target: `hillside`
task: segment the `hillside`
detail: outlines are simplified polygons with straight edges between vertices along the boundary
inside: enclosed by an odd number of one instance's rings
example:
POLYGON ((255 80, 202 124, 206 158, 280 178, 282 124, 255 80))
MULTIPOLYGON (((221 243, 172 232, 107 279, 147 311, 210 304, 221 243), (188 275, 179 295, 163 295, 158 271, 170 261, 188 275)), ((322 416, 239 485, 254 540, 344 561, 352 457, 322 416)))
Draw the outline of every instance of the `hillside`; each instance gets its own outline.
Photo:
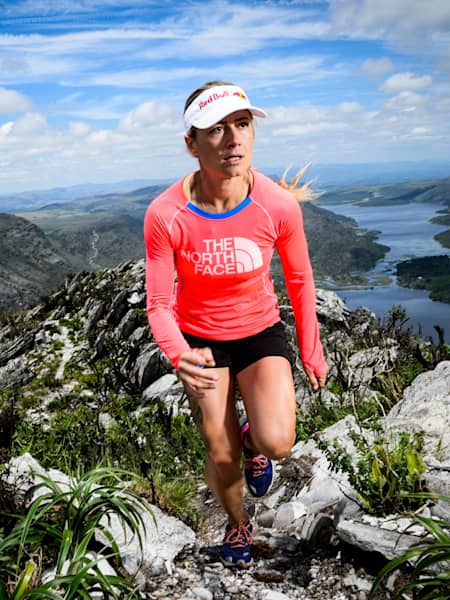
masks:
POLYGON ((326 206, 332 204, 349 202, 371 206, 388 206, 394 204, 416 203, 423 202, 443 205, 450 209, 450 177, 442 179, 435 179, 420 181, 368 186, 364 185, 352 185, 326 189, 317 202, 321 206, 326 206))
MULTIPOLYGON (((437 492, 448 488, 449 439, 448 388, 450 381, 449 347, 420 340, 406 327, 406 316, 396 308, 382 325, 366 308, 351 312, 333 292, 317 291, 317 302, 320 330, 330 370, 327 386, 319 395, 312 392, 298 361, 294 370, 297 415, 296 444, 290 456, 277 462, 275 483, 267 498, 246 497, 254 525, 254 565, 245 573, 222 568, 217 557, 226 518, 203 482, 204 448, 189 411, 187 397, 174 370, 155 344, 145 316, 144 260, 101 271, 77 273, 33 309, 0 318, 0 458, 3 466, 0 487, 2 547, 0 582, 9 582, 11 589, 29 591, 16 575, 37 562, 31 585, 33 596, 50 599, 50 591, 84 581, 88 592, 71 597, 98 598, 98 581, 86 577, 86 566, 103 562, 101 582, 111 573, 117 586, 120 575, 139 587, 140 593, 126 598, 181 599, 206 598, 328 600, 365 598, 378 568, 419 540, 416 528, 410 536, 401 512, 419 473, 427 488, 437 492), (143 550, 121 525, 133 523, 133 511, 116 525, 109 507, 123 505, 128 489, 151 502, 151 513, 138 506, 147 526, 143 550), (332 439, 355 451, 347 463, 358 475, 352 488, 332 449, 332 439), (401 432, 423 431, 427 445, 415 444, 401 432), (112 535, 92 536, 103 514, 112 535), (124 486, 110 467, 126 469, 124 486), (67 577, 60 577, 55 565, 64 565, 70 561, 67 577), (373 469, 374 457, 379 458, 380 469, 373 469), (386 509, 379 518, 373 508, 386 509)), ((294 355, 299 356, 290 306, 281 304, 281 313, 294 355)), ((434 499, 418 514, 448 517, 448 504, 434 499)), ((239 415, 245 410, 241 398, 235 402, 239 415)), ((384 589, 373 600, 389 598, 384 589)))
MULTIPOLYGON (((18 267, 12 258, 17 251, 14 241, 14 226, 11 221, 9 235, 3 238, 3 268, 0 274, 1 283, 0 306, 3 310, 33 305, 54 281, 59 283, 68 272, 113 267, 124 261, 141 259, 144 255, 142 228, 146 206, 164 189, 164 185, 153 185, 129 191, 95 194, 75 199, 65 199, 63 203, 50 203, 37 210, 17 213, 22 227, 25 219, 38 228, 34 230, 60 261, 56 275, 55 268, 43 269, 29 257, 26 249, 18 267)), ((435 221, 447 226, 450 218, 450 178, 368 186, 357 185, 329 189, 314 203, 302 204, 305 229, 316 280, 331 279, 341 284, 358 283, 364 272, 373 268, 386 252, 387 248, 377 243, 377 232, 358 230, 355 221, 331 212, 328 208, 337 203, 354 202, 367 205, 388 205, 397 203, 426 202, 441 204, 442 209, 435 221)), ((273 274, 276 284, 283 285, 279 262, 276 255, 273 262, 273 274)), ((439 234, 439 242, 445 246, 449 244, 450 229, 439 234)), ((56 196, 50 192, 48 200, 53 201, 56 196)), ((17 235, 22 235, 20 227, 17 235)))
POLYGON ((356 273, 369 270, 389 251, 387 247, 376 242, 377 232, 358 230, 356 222, 352 219, 339 215, 310 203, 304 203, 302 207, 304 218, 305 233, 308 241, 310 254, 316 278, 331 278, 336 281, 344 283, 351 281, 355 282, 357 277, 356 273))
POLYGON ((450 303, 450 257, 446 255, 439 255, 441 256, 420 257, 407 260, 399 263, 396 267, 398 283, 403 286, 418 289, 424 289, 429 290, 431 299, 450 303))
POLYGON ((0 311, 24 308, 36 303, 40 296, 53 290, 57 285, 61 284, 71 267, 66 259, 42 231, 37 226, 22 218, 13 215, 0 213, 0 311))
POLYGON ((46 209, 31 213, 23 213, 24 216, 44 231, 58 249, 67 259, 74 270, 93 269, 114 266, 126 260, 138 259, 144 257, 144 249, 142 227, 142 220, 126 214, 120 214, 99 210, 90 211, 72 210, 64 208, 46 209))
MULTIPOLYGON (((32 212, 24 212, 20 214, 39 226, 61 251, 70 257, 70 262, 78 269, 112 266, 126 260, 134 260, 144 256, 142 229, 145 210, 152 199, 162 191, 162 186, 151 186, 123 194, 107 194, 83 198, 60 205, 52 204, 32 212)), ((388 250, 375 242, 376 233, 358 231, 353 220, 335 214, 325 209, 306 203, 303 207, 305 230, 309 243, 311 258, 317 276, 331 278, 338 281, 350 281, 352 273, 370 269, 388 250)))
POLYGON ((1 212, 16 213, 26 210, 36 210, 50 203, 56 203, 63 205, 77 199, 101 195, 105 195, 119 193, 124 193, 153 184, 156 185, 156 180, 132 180, 120 181, 112 183, 91 183, 81 184, 65 187, 61 187, 39 190, 31 190, 14 193, 0 193, 0 208, 1 212))

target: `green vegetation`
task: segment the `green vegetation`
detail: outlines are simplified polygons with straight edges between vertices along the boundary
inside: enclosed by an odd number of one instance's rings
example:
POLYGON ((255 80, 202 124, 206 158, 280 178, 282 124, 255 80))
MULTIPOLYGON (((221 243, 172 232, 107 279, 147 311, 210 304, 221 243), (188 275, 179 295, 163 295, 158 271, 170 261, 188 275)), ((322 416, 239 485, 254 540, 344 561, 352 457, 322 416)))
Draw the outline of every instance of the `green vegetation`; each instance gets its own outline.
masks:
POLYGON ((434 216, 430 221, 431 223, 446 226, 450 226, 450 207, 447 209, 443 209, 439 211, 438 212, 437 216, 434 216))
POLYGON ((400 433, 396 436, 388 436, 383 430, 382 419, 401 398, 404 390, 422 371, 433 368, 440 361, 450 357, 450 348, 442 341, 436 346, 432 344, 420 344, 407 326, 407 315, 402 307, 394 307, 374 333, 353 339, 355 345, 349 352, 338 344, 328 349, 333 358, 336 371, 327 388, 334 396, 325 403, 321 391, 313 397, 304 414, 300 413, 297 422, 297 437, 303 441, 313 437, 327 456, 334 468, 347 474, 365 509, 370 513, 380 516, 411 509, 418 506, 417 501, 406 496, 424 490, 422 479, 424 468, 422 457, 423 436, 419 434, 400 433), (398 344, 396 356, 393 363, 371 378, 365 389, 353 383, 349 366, 350 355, 356 351, 383 345, 384 340, 395 339, 398 344), (359 433, 353 432, 351 436, 355 450, 352 454, 337 441, 333 444, 323 440, 319 432, 349 414, 353 415, 359 427, 359 433))
POLYGON ((114 599, 139 597, 132 582, 121 576, 104 574, 101 569, 101 559, 108 558, 117 567, 121 565, 120 551, 110 528, 110 517, 115 515, 120 523, 136 536, 142 549, 143 515, 150 510, 144 500, 125 483, 133 475, 120 469, 99 468, 86 473, 78 479, 71 480, 68 486, 56 483, 46 476, 40 476, 41 481, 30 492, 31 502, 18 514, 12 513, 4 506, 0 512, 4 523, 0 538, 0 583, 0 600, 16 600, 40 598, 69 600, 90 597, 94 590, 114 599), (51 568, 44 582, 37 584, 45 570, 51 568), (97 552, 93 552, 92 547, 97 547, 97 552))
POLYGON ((139 413, 135 412, 138 406, 137 397, 107 395, 100 407, 90 401, 88 395, 63 394, 47 405, 47 419, 43 422, 16 415, 10 453, 18 455, 28 451, 46 468, 54 468, 73 474, 80 470, 86 471, 100 465, 116 465, 119 457, 121 467, 132 471, 147 481, 152 501, 163 506, 167 512, 194 524, 197 517, 191 502, 196 485, 203 468, 204 451, 202 441, 188 414, 172 415, 159 399, 154 399, 151 406, 139 413), (102 414, 110 414, 111 421, 102 425, 102 414), (51 428, 46 422, 51 419, 51 428))
MULTIPOLYGON (((410 515, 414 522, 424 527, 428 533, 427 538, 401 555, 393 559, 379 572, 369 593, 369 599, 373 598, 383 581, 392 573, 401 567, 410 566, 410 572, 406 579, 395 593, 392 600, 401 600, 413 594, 413 598, 417 600, 448 600, 450 591, 450 520, 439 520, 415 514, 410 515)), ((450 497, 427 494, 417 494, 416 498, 420 501, 441 499, 450 504, 450 497)))
POLYGON ((421 476, 426 471, 422 457, 423 443, 423 435, 417 433, 411 436, 407 431, 391 438, 380 432, 372 442, 362 429, 360 433, 351 432, 350 436, 355 448, 356 456, 344 447, 337 439, 331 445, 317 437, 320 448, 325 452, 333 468, 347 474, 351 485, 355 490, 366 511, 377 516, 384 516, 418 508, 423 502, 413 495, 418 492, 426 491, 421 476))
POLYGON ((450 230, 446 230, 444 231, 439 233, 434 236, 434 239, 440 243, 442 247, 446 248, 450 248, 450 230))
POLYGON ((398 263, 396 267, 396 271, 399 284, 406 287, 430 290, 430 298, 438 301, 450 303, 450 256, 444 255, 415 258, 398 263))
MULTIPOLYGON (((173 369, 155 347, 145 319, 143 273, 135 265, 96 273, 81 272, 34 311, 1 317, 5 346, 14 345, 18 339, 26 341, 20 377, 0 392, 0 457, 2 463, 27 451, 46 469, 59 469, 80 482, 93 473, 105 473, 105 480, 96 483, 122 489, 113 472, 119 466, 134 477, 133 492, 196 528, 199 517, 194 504, 204 465, 204 445, 192 421, 181 388, 173 394, 147 397, 148 386, 173 369), (129 317, 133 331, 123 332, 129 317)), ((362 501, 373 514, 413 506, 403 499, 402 493, 421 490, 421 439, 401 435, 394 440, 380 434, 379 419, 401 398, 403 391, 419 373, 450 357, 450 348, 440 339, 439 345, 418 339, 408 326, 408 318, 403 310, 396 306, 382 323, 365 314, 350 314, 345 325, 323 316, 321 326, 328 356, 332 357, 333 371, 326 391, 313 395, 305 383, 305 394, 311 401, 298 415, 297 436, 304 441, 348 414, 354 414, 363 437, 354 439, 361 452, 356 459, 346 456, 339 447, 333 451, 336 468, 348 468, 362 501), (387 363, 361 382, 357 369, 365 370, 368 365, 364 352, 379 357, 389 356, 387 363), (353 362, 354 355, 361 351, 364 360, 353 362)), ((97 575, 97 559, 90 554, 92 538, 76 537, 73 525, 59 514, 67 514, 66 503, 79 510, 82 506, 53 490, 58 509, 45 491, 46 503, 18 515, 5 505, 0 523, 0 580, 6 576, 2 599, 34 597, 82 597, 97 575), (40 569, 34 563, 34 542, 46 549, 39 559, 46 564, 70 564, 79 575, 76 584, 84 590, 77 596, 73 573, 57 573, 54 586, 46 588, 47 596, 41 594, 40 569), (42 543, 53 527, 55 543, 42 543), (30 540, 23 532, 28 517, 30 540), (34 521, 42 516, 43 525, 34 521)), ((280 297, 289 322, 288 299, 281 290, 280 297)), ((106 581, 104 590, 120 588, 121 582, 106 581)), ((114 563, 117 559, 112 539, 107 552, 114 563)), ((296 373, 300 390, 302 374, 296 373)))
MULTIPOLYGON (((296 436, 298 441, 306 441, 312 437, 318 432, 323 430, 349 415, 354 413, 356 407, 346 400, 342 389, 339 391, 336 383, 332 383, 330 387, 334 389, 337 400, 336 404, 329 405, 323 402, 321 392, 314 396, 312 403, 308 407, 307 414, 302 411, 299 411, 296 424, 296 436)), ((364 421, 376 421, 380 415, 380 403, 374 400, 364 400, 357 403, 357 419, 364 421)))

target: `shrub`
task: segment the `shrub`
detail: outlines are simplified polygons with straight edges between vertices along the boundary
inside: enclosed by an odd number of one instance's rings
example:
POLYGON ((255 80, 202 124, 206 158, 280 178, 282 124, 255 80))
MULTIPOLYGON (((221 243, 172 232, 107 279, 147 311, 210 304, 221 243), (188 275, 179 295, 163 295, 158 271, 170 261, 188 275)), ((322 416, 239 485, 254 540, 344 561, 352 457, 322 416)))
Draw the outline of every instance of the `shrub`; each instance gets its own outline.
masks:
POLYGON ((377 433, 372 443, 361 433, 353 432, 349 434, 356 448, 357 458, 353 457, 337 439, 331 445, 318 438, 318 445, 326 454, 334 470, 340 470, 346 473, 362 504, 366 511, 377 516, 382 516, 407 510, 413 510, 421 505, 415 493, 426 491, 421 475, 425 472, 425 465, 422 458, 423 442, 423 433, 415 433, 411 435, 406 432, 402 432, 390 439, 383 433, 377 433))
MULTIPOLYGON (((439 520, 413 514, 409 516, 417 523, 423 526, 429 534, 424 540, 401 555, 391 560, 378 574, 369 593, 369 598, 373 598, 375 593, 385 578, 399 568, 408 564, 413 564, 412 573, 408 579, 396 593, 394 599, 402 600, 408 592, 413 592, 413 598, 417 600, 448 600, 450 593, 450 520, 439 520)), ((450 497, 427 494, 419 494, 415 496, 420 500, 440 498, 446 502, 450 502, 450 497)))
MULTIPOLYGON (((111 516, 116 515, 123 526, 128 526, 142 547, 143 513, 150 510, 144 500, 123 483, 124 478, 135 477, 122 469, 98 468, 86 473, 76 480, 72 479, 67 490, 46 476, 40 476, 41 481, 30 490, 29 495, 31 499, 24 514, 18 514, 14 525, 0 541, 0 554, 2 561, 0 568, 0 581, 11 581, 0 588, 0 600, 20 600, 24 598, 55 598, 67 600, 78 598, 91 598, 90 594, 94 589, 114 598, 123 598, 119 591, 127 593, 127 598, 135 597, 133 584, 123 576, 103 574, 98 563, 106 558, 121 566, 120 553, 109 526, 111 516), (42 559, 43 566, 56 564, 55 575, 43 584, 34 558, 45 548, 45 555, 42 559), (106 541, 97 557, 92 550, 99 552, 99 539, 93 537, 99 532, 106 541)), ((12 514, 3 515, 11 519, 12 514)))

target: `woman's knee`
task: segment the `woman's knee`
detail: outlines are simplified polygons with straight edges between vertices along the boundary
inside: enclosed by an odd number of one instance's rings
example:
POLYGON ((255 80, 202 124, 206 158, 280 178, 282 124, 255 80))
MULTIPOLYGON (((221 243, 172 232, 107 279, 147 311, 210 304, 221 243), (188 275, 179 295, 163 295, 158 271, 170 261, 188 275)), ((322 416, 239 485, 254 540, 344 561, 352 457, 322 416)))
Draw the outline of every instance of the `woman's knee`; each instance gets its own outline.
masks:
POLYGON ((241 448, 239 443, 232 445, 226 442, 218 443, 217 438, 206 442, 206 450, 208 458, 219 468, 226 468, 240 463, 241 457, 241 448))
POLYGON ((279 435, 258 435, 258 432, 252 432, 251 435, 253 445, 257 451, 274 460, 279 460, 288 457, 295 442, 295 431, 287 434, 284 432, 279 435))

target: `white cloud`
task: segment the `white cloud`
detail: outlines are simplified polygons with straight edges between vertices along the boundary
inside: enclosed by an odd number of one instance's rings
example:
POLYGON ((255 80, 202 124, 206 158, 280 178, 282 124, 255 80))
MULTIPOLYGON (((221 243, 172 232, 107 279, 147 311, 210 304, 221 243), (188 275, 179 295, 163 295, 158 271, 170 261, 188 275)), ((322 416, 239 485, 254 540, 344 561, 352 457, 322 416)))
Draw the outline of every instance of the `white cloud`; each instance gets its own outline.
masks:
POLYGON ((393 64, 391 60, 387 58, 381 58, 379 59, 367 59, 362 63, 361 67, 361 71, 366 75, 370 77, 376 78, 380 76, 393 69, 393 64))
POLYGON ((410 72, 406 72, 402 73, 397 73, 391 76, 382 84, 381 89, 383 91, 390 94, 394 94, 405 91, 413 91, 425 89, 430 87, 432 83, 432 77, 428 75, 422 75, 420 76, 410 72))
POLYGON ((31 108, 31 104, 30 100, 23 95, 13 90, 10 90, 0 87, 0 114, 12 114, 20 112, 25 112, 31 108))
POLYGON ((108 144, 112 141, 113 135, 112 131, 106 130, 97 130, 99 131, 94 131, 89 134, 87 138, 87 143, 91 145, 99 145, 108 144))
POLYGON ((83 122, 72 122, 70 123, 69 124, 69 132, 76 137, 84 137, 89 133, 91 129, 89 125, 83 122))
POLYGON ((142 131, 142 129, 156 126, 163 127, 167 124, 172 127, 175 122, 177 125, 180 118, 170 106, 163 104, 149 101, 141 104, 126 115, 119 123, 119 129, 128 132, 142 131))
POLYGON ((346 113, 354 113, 359 111, 362 110, 362 105, 358 102, 352 101, 354 102, 343 102, 338 105, 338 108, 341 112, 346 113))
POLYGON ((273 133, 277 136, 308 136, 321 133, 326 132, 345 129, 349 126, 343 122, 333 121, 321 122, 298 124, 294 124, 284 128, 275 129, 273 133))
POLYGON ((443 72, 448 64, 449 26, 450 0, 313 0, 246 2, 242 0, 213 0, 207 6, 199 1, 159 3, 154 0, 62 0, 52 5, 46 0, 17 0, 6 7, 10 21, 23 17, 25 27, 7 26, 19 35, 0 35, 0 69, 3 85, 28 95, 11 101, 0 92, 0 106, 15 107, 11 121, 0 123, 0 181, 11 188, 41 186, 142 177, 174 178, 196 163, 184 150, 181 114, 184 99, 195 87, 213 78, 229 79, 243 85, 254 103, 268 109, 270 119, 258 123, 254 165, 263 168, 311 160, 316 162, 359 161, 390 158, 450 156, 450 92, 443 72), (27 21, 28 15, 49 15, 44 27, 27 21), (427 43, 434 60, 423 60, 427 43), (400 44, 410 50, 417 41, 412 53, 398 52, 400 44), (434 142, 440 134, 440 148, 434 142))
POLYGON ((411 131, 412 135, 417 136, 422 136, 427 134, 431 131, 428 128, 424 127, 416 127, 411 131))
MULTIPOLYGON (((15 84, 26 82, 40 83, 45 80, 48 84, 49 81, 58 81, 62 75, 71 74, 82 72, 86 68, 87 62, 73 58, 61 59, 56 54, 52 56, 40 56, 39 53, 33 54, 30 52, 26 59, 28 65, 28 69, 19 69, 2 72, 2 80, 4 83, 15 84)), ((11 51, 8 48, 7 52, 11 51)))
POLYGON ((22 56, 13 55, 9 55, 4 57, 1 62, 1 70, 3 74, 10 73, 14 73, 21 72, 28 73, 31 71, 30 66, 27 60, 22 56))
POLYGON ((400 38, 408 35, 421 33, 422 37, 435 31, 450 31, 450 3, 446 0, 331 0, 331 14, 333 27, 338 31, 343 32, 355 37, 364 36, 379 38, 383 37, 400 38))
POLYGON ((401 91, 398 95, 394 96, 383 103, 385 107, 389 110, 405 112, 410 112, 414 111, 419 107, 427 103, 428 103, 428 98, 425 96, 412 91, 401 91))
POLYGON ((43 132, 46 128, 47 125, 46 120, 41 114, 37 113, 30 113, 25 114, 21 117, 15 121, 14 125, 11 131, 14 135, 21 136, 25 136, 34 135, 43 132))
POLYGON ((0 126, 0 135, 1 137, 5 137, 9 135, 11 132, 14 126, 14 122, 13 121, 9 121, 0 126))

